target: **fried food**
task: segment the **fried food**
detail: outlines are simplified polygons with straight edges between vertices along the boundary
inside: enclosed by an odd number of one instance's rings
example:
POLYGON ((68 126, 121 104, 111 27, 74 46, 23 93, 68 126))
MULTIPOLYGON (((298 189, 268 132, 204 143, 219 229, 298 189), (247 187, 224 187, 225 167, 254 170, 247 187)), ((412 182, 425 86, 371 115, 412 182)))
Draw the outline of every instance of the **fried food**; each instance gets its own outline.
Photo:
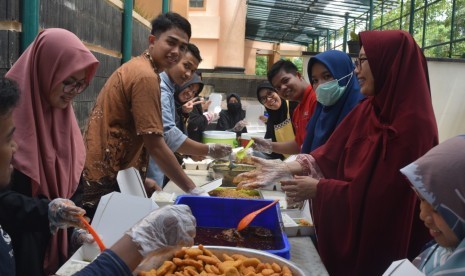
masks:
POLYGON ((254 190, 247 190, 229 189, 219 188, 209 192, 209 195, 212 196, 228 198, 250 198, 259 199, 260 197, 258 191, 254 190))
POLYGON ((184 248, 174 254, 177 256, 183 256, 183 258, 174 257, 172 261, 165 261, 163 265, 159 268, 148 271, 143 271, 138 274, 140 276, 157 276, 180 275, 213 275, 236 276, 268 275, 277 276, 293 276, 291 270, 285 265, 281 266, 275 263, 265 263, 257 258, 250 258, 240 254, 234 254, 230 256, 226 254, 222 254, 221 258, 216 256, 209 250, 204 247, 200 244, 198 248, 184 248), (200 249, 203 254, 198 254, 200 249))

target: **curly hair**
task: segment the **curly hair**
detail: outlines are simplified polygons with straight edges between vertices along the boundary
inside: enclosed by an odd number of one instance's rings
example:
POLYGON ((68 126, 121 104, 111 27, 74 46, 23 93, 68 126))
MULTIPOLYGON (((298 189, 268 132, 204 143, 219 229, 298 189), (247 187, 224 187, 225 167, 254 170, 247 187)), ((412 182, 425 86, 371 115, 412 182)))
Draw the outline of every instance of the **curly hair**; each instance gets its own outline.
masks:
POLYGON ((0 116, 2 116, 6 114, 13 108, 14 108, 17 103, 19 99, 19 92, 17 84, 12 80, 2 77, 0 77, 0 116))

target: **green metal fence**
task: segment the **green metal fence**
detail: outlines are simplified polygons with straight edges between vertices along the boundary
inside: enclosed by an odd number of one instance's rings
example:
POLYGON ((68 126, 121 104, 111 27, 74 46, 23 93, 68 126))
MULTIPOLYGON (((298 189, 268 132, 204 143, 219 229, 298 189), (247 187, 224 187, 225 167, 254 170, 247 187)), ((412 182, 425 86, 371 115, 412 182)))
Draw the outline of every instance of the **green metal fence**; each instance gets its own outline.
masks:
MULTIPOLYGON (((322 51, 329 49, 337 49, 346 51, 346 43, 348 39, 348 33, 352 31, 357 33, 364 30, 388 30, 399 29, 409 31, 423 50, 426 57, 449 58, 465 58, 465 0, 399 0, 397 6, 390 5, 387 9, 381 0, 375 3, 371 0, 372 8, 367 12, 358 18, 352 20, 348 20, 345 27, 338 30, 328 30, 326 37, 320 37, 317 42, 317 50, 322 51)), ((314 44, 308 47, 314 49, 314 44)))

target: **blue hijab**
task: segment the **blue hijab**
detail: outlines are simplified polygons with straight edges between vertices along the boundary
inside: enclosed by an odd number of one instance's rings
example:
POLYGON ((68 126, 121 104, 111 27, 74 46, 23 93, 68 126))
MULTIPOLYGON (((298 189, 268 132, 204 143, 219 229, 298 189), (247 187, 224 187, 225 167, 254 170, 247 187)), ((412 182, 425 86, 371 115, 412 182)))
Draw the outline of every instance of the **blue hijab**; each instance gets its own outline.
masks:
MULTIPOLYGON (((350 76, 339 81, 340 86, 347 86, 345 92, 337 102, 331 106, 324 106, 318 102, 314 113, 306 127, 307 131, 301 152, 304 153, 309 153, 318 147, 324 144, 337 126, 345 117, 364 97, 360 92, 360 87, 355 74, 351 78, 350 76)), ((318 54, 310 59, 307 69, 309 79, 311 80, 311 69, 316 62, 323 64, 329 71, 332 75, 334 79, 339 79, 349 74, 354 71, 354 66, 352 60, 346 53, 335 50, 330 50, 325 52, 318 54)))

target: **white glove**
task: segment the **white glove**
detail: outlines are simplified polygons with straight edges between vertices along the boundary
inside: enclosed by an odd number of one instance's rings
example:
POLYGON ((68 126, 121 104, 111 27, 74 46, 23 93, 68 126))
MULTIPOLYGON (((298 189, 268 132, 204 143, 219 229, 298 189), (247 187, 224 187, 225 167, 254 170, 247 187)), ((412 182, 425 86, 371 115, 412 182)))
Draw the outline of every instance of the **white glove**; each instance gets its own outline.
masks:
POLYGON ((218 144, 209 144, 208 147, 208 154, 206 154, 214 159, 218 159, 227 156, 232 152, 232 148, 230 145, 218 144))
POLYGON ((52 233, 56 233, 60 229, 65 229, 69 227, 76 227, 83 228, 85 227, 80 220, 78 216, 82 216, 85 214, 85 210, 81 208, 76 206, 73 201, 66 199, 60 198, 56 198, 49 203, 48 214, 49 221, 50 225, 50 229, 52 233))
POLYGON ((177 248, 185 246, 188 247, 193 245, 196 232, 196 221, 191 212, 190 208, 186 205, 170 205, 153 211, 130 229, 126 234, 131 237, 133 242, 140 247, 139 251, 143 257, 153 253, 164 252, 168 249, 176 250, 177 248))
POLYGON ((243 120, 240 120, 240 121, 236 123, 234 127, 233 126, 232 131, 237 132, 242 131, 247 124, 247 121, 243 120))
POLYGON ((269 154, 270 154, 273 152, 272 147, 272 143, 271 139, 266 139, 253 137, 254 142, 252 146, 253 149, 257 151, 263 152, 269 154))
POLYGON ((256 189, 263 188, 270 185, 274 185, 275 183, 284 180, 288 180, 293 178, 292 174, 289 168, 286 163, 281 160, 277 159, 269 160, 256 157, 250 157, 257 169, 251 171, 240 174, 237 177, 242 180, 238 185, 238 188, 247 189, 256 189))
POLYGON ((201 196, 209 196, 209 195, 203 188, 197 187, 193 189, 188 192, 188 194, 192 195, 201 196))
POLYGON ((209 125, 210 123, 215 121, 219 119, 219 113, 210 111, 211 112, 204 112, 203 114, 207 119, 209 125))

